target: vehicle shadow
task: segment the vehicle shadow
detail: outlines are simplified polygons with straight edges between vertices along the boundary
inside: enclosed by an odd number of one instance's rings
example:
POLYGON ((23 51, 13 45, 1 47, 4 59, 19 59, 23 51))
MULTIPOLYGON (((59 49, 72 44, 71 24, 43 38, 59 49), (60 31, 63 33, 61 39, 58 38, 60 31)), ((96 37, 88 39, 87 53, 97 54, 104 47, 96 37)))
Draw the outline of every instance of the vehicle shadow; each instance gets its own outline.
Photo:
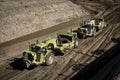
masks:
POLYGON ((14 58, 11 63, 8 64, 12 67, 13 70, 19 70, 23 71, 24 69, 31 70, 35 68, 37 66, 33 66, 35 65, 28 67, 30 68, 25 68, 24 61, 23 63, 23 58, 14 58))
POLYGON ((14 69, 12 70, 24 70, 25 68, 24 69, 23 59, 21 58, 14 58, 11 63, 8 64, 14 69))
MULTIPOLYGON (((25 68, 25 67, 24 63, 23 58, 15 58, 10 61, 12 62, 8 64, 12 67, 13 70, 19 70, 23 71, 24 69, 31 70, 35 68, 36 67, 38 66, 33 65, 28 68, 25 68)), ((64 54, 60 52, 59 51, 56 55, 55 53, 55 56, 63 56, 64 54)), ((46 64, 42 64, 39 66, 46 66, 46 64)))
POLYGON ((117 42, 117 44, 108 50, 106 51, 104 50, 96 50, 95 54, 97 51, 100 53, 101 51, 105 53, 103 54, 99 57, 89 64, 85 66, 83 67, 85 68, 79 69, 78 67, 79 71, 75 76, 74 76, 69 80, 90 80, 90 78, 92 78, 103 66, 104 65, 108 63, 113 57, 120 53, 120 48, 119 50, 120 46, 120 38, 116 39, 113 38, 112 41, 114 41, 116 44, 117 42))

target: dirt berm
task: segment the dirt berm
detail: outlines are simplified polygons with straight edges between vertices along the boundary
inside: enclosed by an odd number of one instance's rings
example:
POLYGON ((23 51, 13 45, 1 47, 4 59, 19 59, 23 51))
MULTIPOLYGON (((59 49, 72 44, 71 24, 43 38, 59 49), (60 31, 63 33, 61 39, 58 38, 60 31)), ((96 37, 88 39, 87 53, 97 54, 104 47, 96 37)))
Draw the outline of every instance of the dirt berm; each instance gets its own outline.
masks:
POLYGON ((72 2, 68 0, 28 0, 0 0, 0 43, 3 43, 10 40, 21 37, 28 34, 33 33, 37 31, 51 27, 55 25, 57 25, 61 23, 66 22, 75 18, 77 18, 85 15, 89 15, 89 14, 83 7, 79 6, 72 2))

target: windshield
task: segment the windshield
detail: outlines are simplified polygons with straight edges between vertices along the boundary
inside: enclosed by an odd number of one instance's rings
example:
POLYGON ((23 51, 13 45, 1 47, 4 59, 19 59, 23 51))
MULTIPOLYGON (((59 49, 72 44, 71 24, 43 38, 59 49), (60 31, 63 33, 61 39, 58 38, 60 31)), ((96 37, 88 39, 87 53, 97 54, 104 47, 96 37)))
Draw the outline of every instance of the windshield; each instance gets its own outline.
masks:
POLYGON ((82 26, 82 28, 90 28, 92 26, 90 25, 86 25, 82 26))
POLYGON ((104 20, 102 19, 95 19, 95 21, 99 21, 99 22, 104 20))
POLYGON ((38 46, 32 46, 31 49, 31 51, 36 52, 40 51, 42 49, 38 46))

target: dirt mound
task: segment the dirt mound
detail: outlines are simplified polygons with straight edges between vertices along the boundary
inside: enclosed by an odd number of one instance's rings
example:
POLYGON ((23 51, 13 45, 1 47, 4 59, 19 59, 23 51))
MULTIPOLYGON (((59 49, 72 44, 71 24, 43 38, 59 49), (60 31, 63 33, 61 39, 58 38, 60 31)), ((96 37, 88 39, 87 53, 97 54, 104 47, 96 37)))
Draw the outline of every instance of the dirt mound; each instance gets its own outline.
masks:
POLYGON ((89 15, 88 14, 82 7, 75 4, 68 0, 39 0, 41 1, 35 0, 29 0, 31 1, 23 0, 19 1, 15 0, 4 0, 0 1, 0 43, 11 40, 15 38, 21 37, 21 36, 36 32, 37 31, 53 26, 61 23, 64 22, 71 20, 71 19, 85 15, 89 15))

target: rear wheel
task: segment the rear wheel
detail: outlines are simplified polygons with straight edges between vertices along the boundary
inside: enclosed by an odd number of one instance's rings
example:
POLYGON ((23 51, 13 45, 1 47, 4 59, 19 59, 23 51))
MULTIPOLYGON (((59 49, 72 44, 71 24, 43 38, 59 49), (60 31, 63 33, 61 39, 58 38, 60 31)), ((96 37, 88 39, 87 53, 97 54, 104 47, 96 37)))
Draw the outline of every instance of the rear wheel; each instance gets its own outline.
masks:
POLYGON ((81 38, 81 32, 80 28, 78 28, 77 33, 77 37, 80 38, 81 38))
POLYGON ((51 52, 47 55, 46 60, 46 65, 48 65, 48 66, 52 64, 54 60, 54 54, 55 53, 51 52))

